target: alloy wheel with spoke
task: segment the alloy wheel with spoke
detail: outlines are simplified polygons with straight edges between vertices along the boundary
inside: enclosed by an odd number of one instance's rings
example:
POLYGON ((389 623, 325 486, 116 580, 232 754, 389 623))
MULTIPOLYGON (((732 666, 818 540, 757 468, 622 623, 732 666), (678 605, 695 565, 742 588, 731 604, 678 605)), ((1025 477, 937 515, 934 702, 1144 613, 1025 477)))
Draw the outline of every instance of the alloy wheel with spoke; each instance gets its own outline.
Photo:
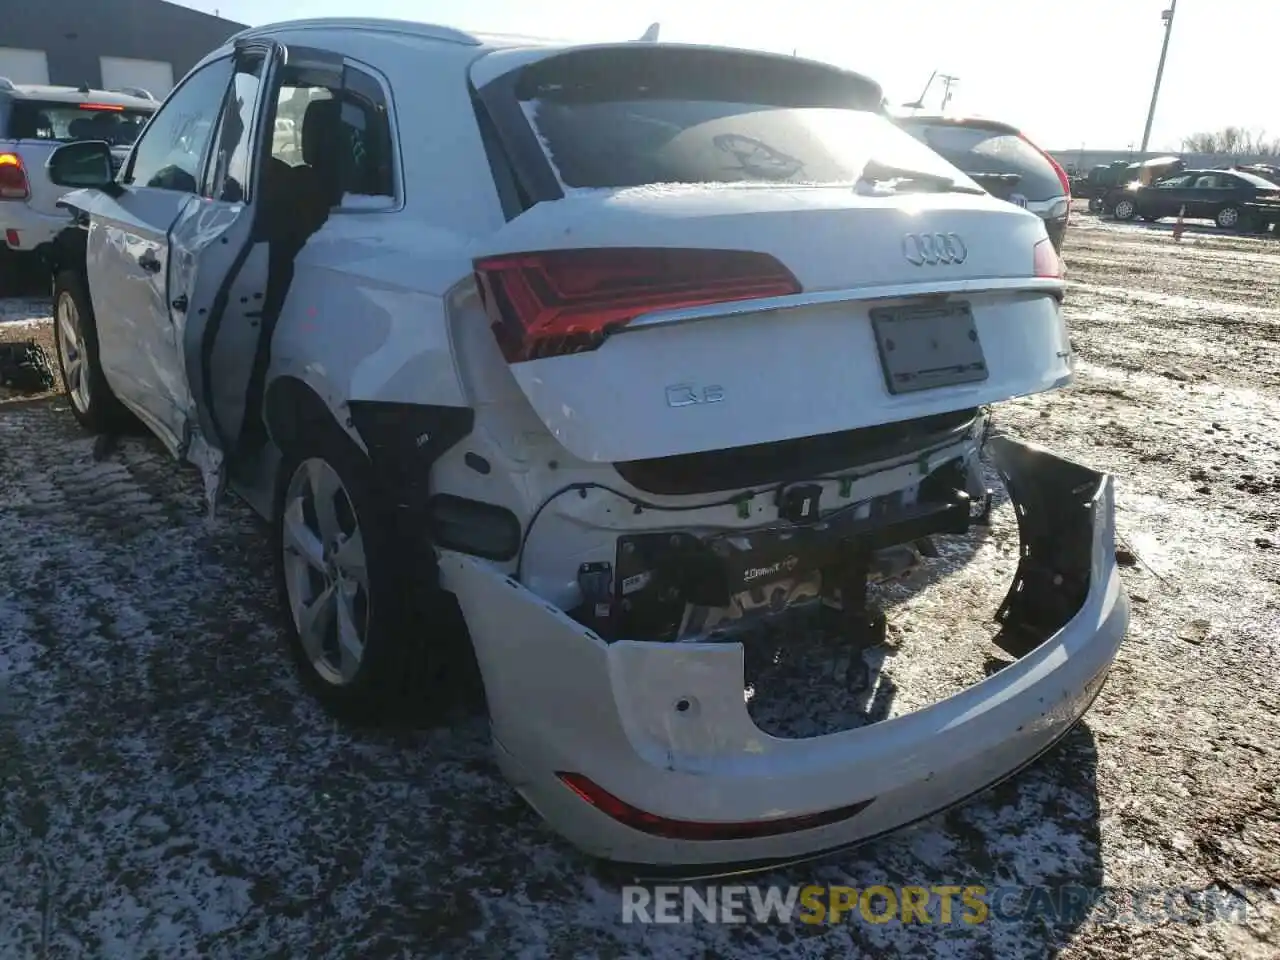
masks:
POLYGON ((319 676, 328 683, 340 686, 350 683, 356 677, 364 657, 369 625, 369 581, 364 542, 351 497, 335 469, 324 459, 314 458, 303 461, 292 475, 285 494, 281 527, 285 582, 291 613, 303 651, 319 676))
POLYGON ((86 412, 90 404, 90 391, 85 349, 80 317, 74 300, 67 292, 59 296, 56 311, 56 337, 66 388, 71 402, 80 413, 86 412))

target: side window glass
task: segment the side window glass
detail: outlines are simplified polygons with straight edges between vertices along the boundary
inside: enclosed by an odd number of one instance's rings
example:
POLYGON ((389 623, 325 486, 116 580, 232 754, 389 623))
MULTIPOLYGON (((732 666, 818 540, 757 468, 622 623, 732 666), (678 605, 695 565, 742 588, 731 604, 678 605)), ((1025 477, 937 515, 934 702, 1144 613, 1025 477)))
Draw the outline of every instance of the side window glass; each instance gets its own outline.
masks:
POLYGON ((207 65, 189 77, 174 91, 160 108, 136 145, 122 179, 125 184, 198 194, 204 165, 214 125, 231 78, 232 64, 228 58, 207 65))
POLYGON ((379 82, 364 71, 348 66, 344 71, 341 88, 291 85, 287 77, 280 90, 271 153, 273 159, 294 168, 305 168, 307 175, 323 192, 329 206, 354 209, 381 209, 395 204, 394 152, 387 99, 379 82))
POLYGON ((255 110, 261 88, 265 62, 263 57, 257 56, 238 62, 229 94, 221 116, 216 148, 210 174, 210 184, 206 194, 215 199, 235 203, 247 201, 250 197, 250 179, 252 166, 255 110))
POLYGON ((395 198, 393 147, 388 106, 381 83, 365 72, 349 67, 345 70, 340 122, 349 160, 343 180, 344 206, 366 204, 385 205, 395 198))

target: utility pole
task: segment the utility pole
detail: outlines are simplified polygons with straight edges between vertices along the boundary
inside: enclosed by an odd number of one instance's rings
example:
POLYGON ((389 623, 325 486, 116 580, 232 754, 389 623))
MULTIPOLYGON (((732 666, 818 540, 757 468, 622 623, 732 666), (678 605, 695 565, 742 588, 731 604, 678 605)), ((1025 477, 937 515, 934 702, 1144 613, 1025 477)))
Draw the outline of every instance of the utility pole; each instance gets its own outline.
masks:
POLYGON ((951 99, 953 84, 957 83, 959 78, 951 75, 941 74, 940 77, 944 84, 944 90, 940 112, 945 112, 948 105, 951 99))
POLYGON ((1153 89, 1152 96, 1141 145, 1141 152, 1145 154, 1148 147, 1170 40, 1177 0, 1170 0, 1170 7, 1162 13, 1162 19, 1165 25, 1165 34, 1153 89))

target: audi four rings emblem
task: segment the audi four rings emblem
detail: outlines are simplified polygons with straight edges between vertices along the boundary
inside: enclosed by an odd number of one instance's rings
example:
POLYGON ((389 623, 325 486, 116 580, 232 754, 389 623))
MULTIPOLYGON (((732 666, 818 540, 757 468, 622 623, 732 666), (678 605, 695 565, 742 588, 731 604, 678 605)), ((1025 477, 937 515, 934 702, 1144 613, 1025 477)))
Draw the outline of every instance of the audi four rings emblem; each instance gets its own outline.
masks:
POLYGON ((906 259, 915 265, 963 264, 967 257, 967 248, 962 239, 955 233, 932 233, 918 234, 910 233, 903 237, 903 252, 906 259))

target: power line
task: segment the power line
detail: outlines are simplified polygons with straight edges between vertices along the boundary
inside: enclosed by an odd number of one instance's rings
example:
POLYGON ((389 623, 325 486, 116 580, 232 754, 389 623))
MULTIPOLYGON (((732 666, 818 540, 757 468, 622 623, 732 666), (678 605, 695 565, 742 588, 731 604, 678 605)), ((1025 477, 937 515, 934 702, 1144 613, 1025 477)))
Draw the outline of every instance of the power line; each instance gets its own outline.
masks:
POLYGON ((939 76, 944 85, 944 90, 940 112, 945 112, 952 95, 952 87, 957 83, 959 78, 953 75, 941 74, 939 76))

